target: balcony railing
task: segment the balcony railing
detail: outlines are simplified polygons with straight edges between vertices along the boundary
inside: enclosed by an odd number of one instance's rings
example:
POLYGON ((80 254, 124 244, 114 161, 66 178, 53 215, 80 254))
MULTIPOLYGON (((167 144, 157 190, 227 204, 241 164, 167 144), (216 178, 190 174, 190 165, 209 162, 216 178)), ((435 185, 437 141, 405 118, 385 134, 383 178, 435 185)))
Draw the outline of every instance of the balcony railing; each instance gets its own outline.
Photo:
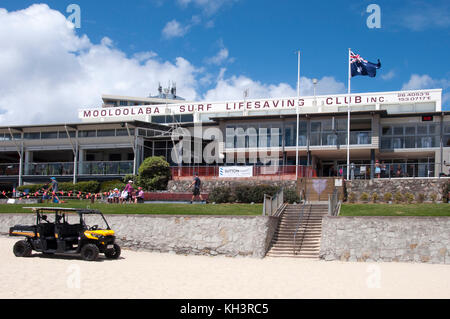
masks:
MULTIPOLYGON (((431 162, 427 163, 416 163, 379 163, 378 165, 364 164, 350 164, 350 173, 349 175, 350 179, 370 179, 373 171, 373 178, 432 178, 436 177, 436 171, 439 172, 440 164, 431 162)), ((338 165, 337 175, 347 177, 347 165, 338 165)), ((442 178, 446 176, 442 174, 442 178)))
MULTIPOLYGON (((118 161, 114 162, 86 162, 78 163, 78 175, 125 175, 134 173, 133 172, 134 161, 118 161)), ((23 176, 73 176, 74 172, 74 162, 54 162, 52 163, 32 163, 24 164, 23 176)), ((19 163, 14 163, 12 164, 0 164, 0 176, 19 176, 19 163)))
POLYGON ((79 175, 122 175, 133 174, 133 170, 134 162, 132 161, 123 161, 119 162, 86 162, 80 163, 79 168, 79 175))
POLYGON ((0 164, 0 176, 18 176, 19 174, 19 164, 17 163, 7 163, 3 164, 4 163, 0 164))
POLYGON ((73 175, 74 162, 60 162, 58 163, 33 163, 25 164, 24 171, 24 176, 62 176, 73 175))

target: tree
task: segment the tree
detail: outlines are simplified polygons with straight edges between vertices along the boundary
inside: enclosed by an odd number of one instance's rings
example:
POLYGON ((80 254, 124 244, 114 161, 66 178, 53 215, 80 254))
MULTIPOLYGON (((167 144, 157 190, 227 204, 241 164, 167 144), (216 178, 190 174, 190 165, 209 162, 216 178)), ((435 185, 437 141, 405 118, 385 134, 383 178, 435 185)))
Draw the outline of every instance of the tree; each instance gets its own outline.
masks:
POLYGON ((166 190, 168 182, 171 176, 170 166, 168 162, 161 156, 155 157, 149 157, 145 159, 139 168, 138 184, 146 190, 166 190))

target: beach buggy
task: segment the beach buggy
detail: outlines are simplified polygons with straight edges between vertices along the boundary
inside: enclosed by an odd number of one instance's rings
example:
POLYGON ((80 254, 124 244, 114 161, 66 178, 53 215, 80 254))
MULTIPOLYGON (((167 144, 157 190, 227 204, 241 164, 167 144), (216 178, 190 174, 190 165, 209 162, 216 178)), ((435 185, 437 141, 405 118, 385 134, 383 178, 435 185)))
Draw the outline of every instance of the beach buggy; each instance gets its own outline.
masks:
POLYGON ((47 255, 60 254, 65 254, 80 255, 84 260, 93 261, 97 259, 100 253, 104 254, 107 259, 118 259, 121 252, 120 246, 115 243, 115 233, 110 228, 104 216, 100 211, 87 209, 30 207, 36 215, 35 225, 23 226, 25 225, 17 225, 10 228, 9 236, 24 236, 25 239, 17 242, 14 246, 13 251, 16 257, 27 257, 31 256, 33 250, 47 255))

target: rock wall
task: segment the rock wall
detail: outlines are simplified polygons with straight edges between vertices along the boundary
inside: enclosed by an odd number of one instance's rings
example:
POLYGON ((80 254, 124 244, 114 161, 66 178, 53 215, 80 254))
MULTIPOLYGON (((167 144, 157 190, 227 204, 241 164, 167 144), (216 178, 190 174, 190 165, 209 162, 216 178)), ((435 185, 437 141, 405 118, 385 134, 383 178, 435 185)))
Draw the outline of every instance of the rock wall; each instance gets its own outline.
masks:
POLYGON ((320 258, 327 260, 356 261, 365 261, 369 262, 382 261, 415 262, 450 264, 450 217, 327 217, 323 218, 320 258))
POLYGON ((442 198, 442 191, 445 183, 449 182, 449 178, 438 178, 434 179, 422 178, 418 178, 414 179, 384 179, 362 180, 354 180, 345 182, 347 190, 347 194, 354 193, 356 194, 356 199, 359 200, 362 193, 364 192, 368 193, 370 198, 373 193, 377 193, 379 197, 379 201, 382 201, 385 193, 390 193, 394 196, 398 192, 402 193, 403 195, 408 192, 413 194, 415 196, 421 193, 425 195, 425 200, 430 202, 432 194, 436 194, 439 202, 442 198))
MULTIPOLYGON (((183 216, 149 215, 108 215, 106 217, 111 227, 115 231, 121 246, 129 249, 162 252, 173 252, 183 254, 241 256, 249 256, 263 259, 268 249, 278 223, 278 218, 263 216, 183 216)), ((33 214, 0 214, 0 234, 7 234, 11 226, 18 224, 28 225, 36 222, 33 214)))
MULTIPOLYGON (((228 187, 235 187, 241 185, 267 185, 283 187, 288 188, 296 188, 297 184, 295 180, 254 180, 250 179, 246 180, 226 179, 220 179, 219 178, 212 180, 202 180, 202 192, 210 193, 214 188, 219 187, 227 186, 228 187)), ((189 180, 170 180, 167 188, 169 192, 187 192, 188 186, 193 182, 189 180)))

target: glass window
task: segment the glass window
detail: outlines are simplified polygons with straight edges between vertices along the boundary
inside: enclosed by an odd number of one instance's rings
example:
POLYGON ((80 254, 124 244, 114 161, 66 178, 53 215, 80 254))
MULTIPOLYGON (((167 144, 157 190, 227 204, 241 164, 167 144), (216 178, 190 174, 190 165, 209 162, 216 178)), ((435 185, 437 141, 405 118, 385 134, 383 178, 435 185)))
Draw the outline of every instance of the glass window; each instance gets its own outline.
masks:
MULTIPOLYGON (((68 137, 67 132, 65 131, 59 131, 58 134, 58 138, 61 139, 67 139, 68 137)), ((76 132, 74 131, 69 131, 69 135, 71 138, 75 138, 76 134, 76 132)))
POLYGON ((311 122, 311 132, 320 132, 321 130, 321 122, 311 122))
POLYGON ((405 128, 405 135, 415 135, 416 127, 414 126, 409 126, 405 128))
POLYGON ((41 139, 57 139, 58 137, 58 132, 42 132, 41 135, 41 139))
POLYGON ((446 133, 450 133, 450 122, 444 122, 444 132, 446 133))
POLYGON ((394 135, 403 135, 403 126, 394 126, 394 132, 393 130, 394 135))
POLYGON ((104 137, 115 136, 115 131, 114 129, 112 130, 98 130, 97 132, 97 136, 100 137, 104 137))
POLYGON ((417 134, 420 135, 426 135, 428 133, 427 126, 425 125, 419 125, 417 128, 417 134))
POLYGON ((79 132, 79 136, 84 138, 89 137, 96 137, 96 131, 94 130, 90 130, 88 131, 81 131, 79 132))
POLYGON ((152 116, 151 121, 151 122, 156 123, 166 123, 166 116, 162 115, 163 116, 152 116))
POLYGON ((34 132, 32 133, 25 133, 24 136, 25 139, 32 139, 30 140, 36 139, 40 139, 40 132, 34 132))
POLYGON ((128 136, 128 132, 127 129, 116 129, 116 136, 128 136))
POLYGON ((119 106, 128 106, 128 101, 120 101, 119 104, 119 106))
POLYGON ((194 122, 193 114, 184 114, 180 116, 180 122, 187 122, 189 123, 194 122))
POLYGON ((383 126, 382 131, 382 135, 392 135, 392 127, 390 126, 383 126))

